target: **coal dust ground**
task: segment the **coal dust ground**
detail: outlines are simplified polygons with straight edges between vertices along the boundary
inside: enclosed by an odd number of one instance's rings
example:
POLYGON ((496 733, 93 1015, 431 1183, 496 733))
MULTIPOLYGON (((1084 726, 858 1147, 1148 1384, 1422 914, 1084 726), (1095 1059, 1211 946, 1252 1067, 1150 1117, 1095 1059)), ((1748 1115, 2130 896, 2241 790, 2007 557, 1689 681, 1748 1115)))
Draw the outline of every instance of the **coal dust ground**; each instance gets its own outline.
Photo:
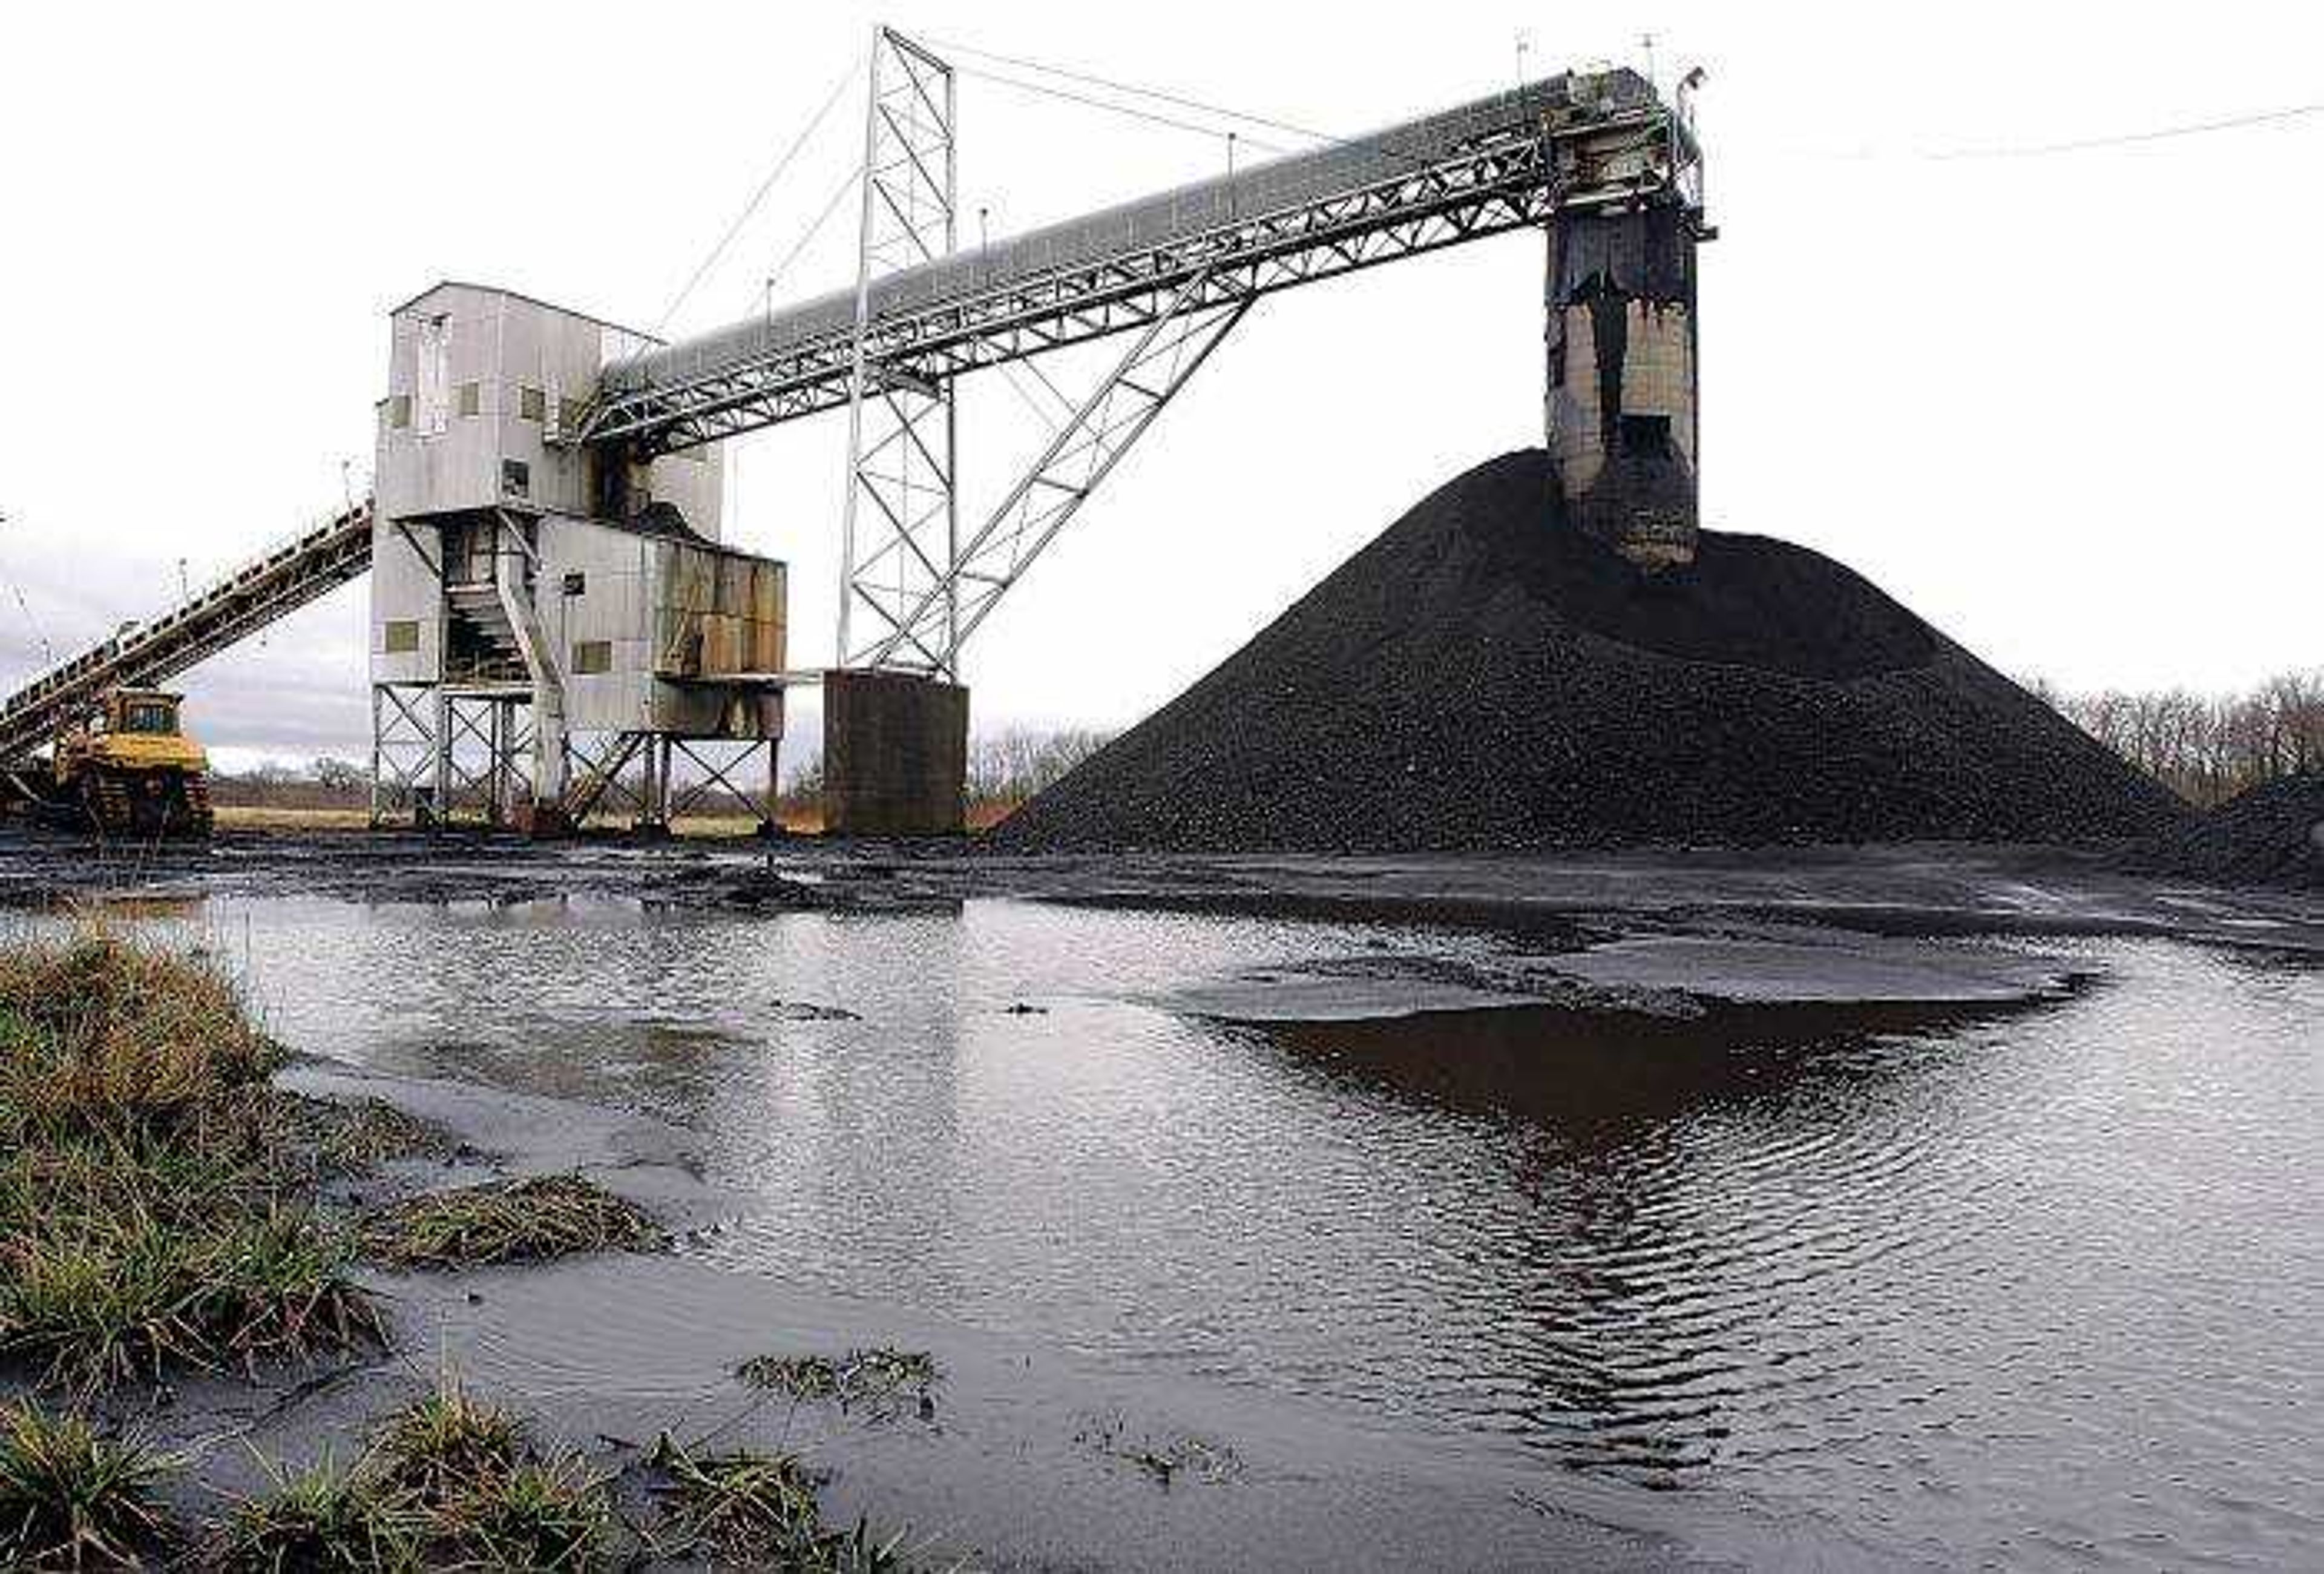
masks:
POLYGON ((2079 843, 2157 834, 2184 819, 2184 808, 2036 699, 1845 567, 1808 550, 1763 537, 1705 532, 1692 567, 1649 578, 1561 520, 1546 454, 1528 449, 1481 464, 1426 498, 1211 673, 1001 825, 993 840, 1017 851, 1516 849, 1554 847, 1959 841, 2079 843))

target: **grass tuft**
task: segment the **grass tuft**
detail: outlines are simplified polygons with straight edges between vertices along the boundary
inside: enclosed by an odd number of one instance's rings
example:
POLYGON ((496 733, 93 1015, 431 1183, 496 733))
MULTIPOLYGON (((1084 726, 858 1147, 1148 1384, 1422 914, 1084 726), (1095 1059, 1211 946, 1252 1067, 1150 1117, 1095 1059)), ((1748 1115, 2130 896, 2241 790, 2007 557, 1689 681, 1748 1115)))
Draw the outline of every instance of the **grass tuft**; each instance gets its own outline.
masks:
POLYGON ((90 1392, 173 1366, 245 1367, 381 1337, 373 1303, 346 1277, 354 1254, 345 1236, 307 1209, 313 1167, 287 1146, 270 1077, 282 1054, 251 1022, 234 986, 209 961, 90 931, 68 938, 0 944, 0 1352, 40 1363, 44 1380, 90 1392))
POLYGON ((380 1481, 429 1508, 440 1508, 456 1501, 481 1481, 509 1476, 530 1455, 531 1443, 522 1422, 499 1408, 474 1399, 455 1371, 447 1367, 439 1375, 435 1393, 401 1409, 388 1419, 374 1439, 380 1481))
POLYGON ((21 1405, 0 1410, 0 1562, 12 1569, 54 1569, 135 1566, 167 1538, 169 1523, 154 1495, 159 1484, 178 1466, 176 1460, 98 1430, 83 1417, 52 1414, 21 1405))
POLYGON ((563 1455, 524 1460, 508 1473, 483 1477, 467 1494, 438 1511, 437 1529, 451 1544, 454 1566, 553 1570, 590 1568, 598 1564, 610 1539, 613 1519, 603 1476, 590 1470, 576 1456, 563 1455))
POLYGON ((574 1456, 543 1452, 523 1421, 470 1395, 456 1373, 448 1367, 439 1375, 437 1391, 391 1416, 374 1437, 367 1476, 374 1492, 409 1506, 419 1516, 424 1556, 429 1566, 546 1569, 593 1568, 602 1559, 614 1523, 604 1480, 574 1456))
POLYGON ((735 1374, 746 1384, 779 1392, 803 1401, 836 1400, 844 1410, 861 1404, 878 1411, 892 1408, 908 1397, 926 1402, 939 1375, 935 1361, 927 1352, 875 1347, 854 1349, 837 1358, 819 1355, 763 1356, 744 1361, 735 1374))
POLYGON ((0 1101, 14 1123, 50 1131, 130 1126, 152 1129, 181 1121, 230 1091, 263 1083, 282 1061, 282 1051, 254 1027, 234 985, 220 970, 94 928, 65 940, 23 940, 0 949, 0 1101))
POLYGON ((269 1490, 235 1503, 217 1538, 215 1563, 227 1574, 293 1574, 297 1571, 409 1570, 421 1568, 422 1518, 406 1498, 382 1487, 364 1464, 342 1470, 327 1456, 305 1470, 269 1465, 269 1490))
POLYGON ((433 1393, 395 1412, 382 1424, 361 1459, 343 1471, 326 1459, 304 1471, 275 1470, 270 1490, 235 1505, 218 1540, 217 1562, 227 1570, 281 1574, 290 1569, 414 1569, 425 1568, 568 1569, 597 1567, 604 1560, 615 1523, 604 1480, 576 1458, 539 1450, 523 1421, 470 1395, 455 1372, 447 1367, 433 1393))
POLYGON ((655 1489, 664 1505, 656 1551, 664 1557, 713 1556, 726 1565, 838 1574, 876 1574, 901 1568, 900 1536, 875 1544, 861 1523, 851 1532, 833 1532, 823 1526, 816 1495, 822 1481, 794 1455, 741 1450, 697 1455, 664 1432, 646 1463, 661 1478, 655 1489))
POLYGON ((659 1241, 659 1231, 645 1211, 579 1175, 553 1175, 498 1181, 424 1194, 378 1208, 364 1219, 359 1234, 364 1255, 396 1267, 442 1268, 542 1260, 586 1252, 646 1247, 659 1241))
POLYGON ((443 1129, 375 1097, 364 1097, 344 1102, 278 1092, 267 1115, 273 1124, 271 1134, 278 1146, 311 1153, 322 1172, 337 1175, 360 1174, 397 1160, 440 1156, 452 1151, 453 1140, 443 1129))

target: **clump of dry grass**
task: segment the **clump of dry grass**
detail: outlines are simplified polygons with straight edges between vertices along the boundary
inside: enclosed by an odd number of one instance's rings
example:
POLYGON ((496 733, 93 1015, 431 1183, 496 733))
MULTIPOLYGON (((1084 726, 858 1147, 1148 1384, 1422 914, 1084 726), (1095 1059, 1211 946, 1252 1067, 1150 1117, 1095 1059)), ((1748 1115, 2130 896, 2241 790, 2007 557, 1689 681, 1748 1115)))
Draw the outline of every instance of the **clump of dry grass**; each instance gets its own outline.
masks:
POLYGON ((263 1082, 282 1061, 282 1051, 251 1021, 236 987, 221 971, 180 955, 91 928, 66 939, 26 939, 0 948, 0 1108, 12 1125, 37 1129, 138 1126, 151 1129, 189 1118, 235 1091, 263 1082))
POLYGON ((393 1413, 376 1433, 374 1441, 382 1483, 433 1508, 456 1501, 478 1480, 507 1475, 531 1454, 532 1444, 525 1424, 504 1411, 473 1398, 455 1371, 447 1367, 439 1375, 436 1392, 393 1413))
POLYGON ((129 1440, 100 1431, 83 1417, 54 1414, 21 1405, 0 1410, 0 1560, 7 1568, 30 1569, 135 1567, 167 1539, 170 1524, 154 1495, 161 1481, 177 1468, 177 1461, 129 1440))
POLYGON ((889 1347, 856 1348, 837 1358, 820 1355, 761 1356, 743 1362, 736 1370, 736 1376, 750 1385, 776 1391, 804 1401, 836 1400, 844 1409, 864 1403, 878 1412, 891 1409, 908 1396, 925 1402, 938 1378, 937 1367, 928 1352, 902 1350, 889 1347))
POLYGON ((641 1248, 659 1242, 659 1231, 645 1210, 578 1175, 564 1174, 503 1180, 423 1194, 386 1205, 365 1217, 359 1232, 363 1251, 370 1257, 399 1267, 441 1268, 549 1259, 584 1252, 641 1248))
POLYGON ((437 1514, 434 1523, 447 1542, 449 1567, 549 1570, 591 1569, 603 1562, 614 1522, 604 1477, 570 1454, 527 1459, 505 1475, 479 1481, 468 1494, 437 1514))
POLYGON ((439 1126, 372 1096, 342 1102, 276 1091, 265 1114, 272 1124, 270 1134, 279 1146, 313 1154, 321 1170, 337 1174, 360 1173, 397 1160, 443 1155, 453 1149, 452 1137, 439 1126))
POLYGON ((446 1369, 435 1392, 390 1415, 354 1466, 341 1470, 327 1458, 303 1471, 272 1468, 269 1488, 234 1505, 216 1540, 215 1563, 229 1570, 480 1569, 573 1569, 596 1568, 606 1561, 615 1522, 605 1479, 572 1455, 542 1450, 521 1421, 469 1395, 455 1372, 446 1369))
POLYGON ((470 1395, 454 1371, 441 1374, 436 1392, 391 1416, 374 1437, 371 1477, 375 1493, 408 1506, 420 1518, 429 1559, 464 1567, 559 1569, 594 1567, 610 1535, 613 1518, 603 1478, 571 1456, 543 1451, 521 1421, 470 1395))
POLYGON ((304 1469, 265 1464, 270 1481, 266 1491, 235 1501, 215 1538, 211 1561, 226 1574, 289 1574, 308 1569, 337 1574, 420 1569, 423 1521, 410 1503, 381 1488, 360 1461, 355 1468, 341 1468, 327 1456, 304 1469))
POLYGON ((267 1080, 282 1054, 253 1023, 230 980, 202 960, 89 930, 70 938, 0 944, 0 1351, 42 1362, 44 1379, 91 1390, 174 1365, 244 1366, 378 1337, 382 1327, 369 1301, 346 1276, 353 1254, 346 1235, 311 1212, 302 1181, 311 1167, 288 1162, 267 1080))
POLYGON ((723 1565, 809 1571, 813 1574, 870 1574, 901 1568, 900 1535, 875 1543, 862 1523, 847 1532, 825 1528, 816 1498, 821 1480, 794 1455, 742 1450, 697 1455, 664 1432, 646 1463, 659 1478, 653 1488, 664 1505, 654 1550, 663 1558, 710 1556, 723 1565))

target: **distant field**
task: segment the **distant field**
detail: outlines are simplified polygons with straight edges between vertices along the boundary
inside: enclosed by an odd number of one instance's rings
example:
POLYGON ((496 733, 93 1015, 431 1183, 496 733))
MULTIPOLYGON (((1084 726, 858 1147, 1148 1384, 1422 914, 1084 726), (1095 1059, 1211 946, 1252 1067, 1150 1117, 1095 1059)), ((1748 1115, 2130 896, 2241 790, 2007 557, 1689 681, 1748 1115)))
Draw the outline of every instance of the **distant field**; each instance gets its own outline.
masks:
POLYGON ((221 829, 268 830, 348 830, 368 829, 368 811, 359 808, 320 808, 218 804, 212 810, 216 825, 221 829))

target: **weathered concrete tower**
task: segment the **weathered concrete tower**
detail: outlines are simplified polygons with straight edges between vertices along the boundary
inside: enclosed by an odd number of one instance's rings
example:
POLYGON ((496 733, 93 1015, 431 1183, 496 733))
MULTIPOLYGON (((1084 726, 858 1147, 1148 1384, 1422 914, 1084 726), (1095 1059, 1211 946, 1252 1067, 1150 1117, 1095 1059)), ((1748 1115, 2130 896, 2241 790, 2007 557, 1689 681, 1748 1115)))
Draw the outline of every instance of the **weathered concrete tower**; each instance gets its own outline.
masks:
POLYGON ((1697 531, 1698 389, 1695 313, 1699 210, 1668 190, 1634 207, 1562 216, 1548 226, 1546 436, 1570 520, 1647 570, 1692 562, 1697 531))

